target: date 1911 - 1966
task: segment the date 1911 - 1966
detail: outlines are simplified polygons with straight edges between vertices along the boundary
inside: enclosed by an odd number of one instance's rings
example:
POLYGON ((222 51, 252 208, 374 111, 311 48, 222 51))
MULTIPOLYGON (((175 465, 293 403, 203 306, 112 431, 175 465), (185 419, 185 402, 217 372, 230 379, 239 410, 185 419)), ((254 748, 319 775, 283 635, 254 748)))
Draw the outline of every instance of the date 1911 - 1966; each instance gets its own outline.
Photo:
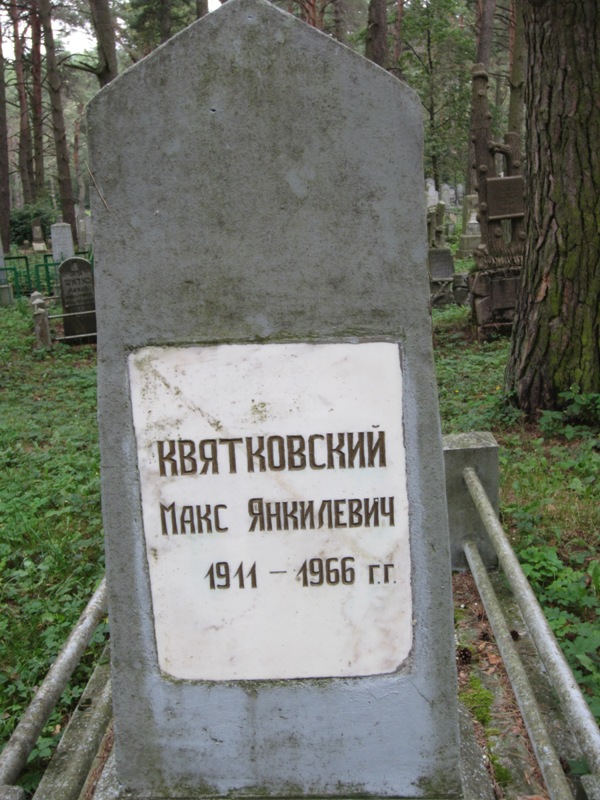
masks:
MULTIPOLYGON (((299 581, 303 587, 335 586, 339 585, 348 586, 354 584, 357 577, 354 556, 319 558, 306 559, 295 573, 295 579, 299 581)), ((209 589, 214 590, 235 588, 242 589, 250 588, 255 590, 258 586, 257 565, 255 561, 249 569, 245 568, 243 562, 236 566, 224 561, 212 563, 204 577, 209 581, 209 589)), ((366 564, 369 585, 391 584, 395 583, 393 576, 394 564, 388 563, 366 564)), ((288 574, 288 570, 269 570, 270 575, 288 574)))

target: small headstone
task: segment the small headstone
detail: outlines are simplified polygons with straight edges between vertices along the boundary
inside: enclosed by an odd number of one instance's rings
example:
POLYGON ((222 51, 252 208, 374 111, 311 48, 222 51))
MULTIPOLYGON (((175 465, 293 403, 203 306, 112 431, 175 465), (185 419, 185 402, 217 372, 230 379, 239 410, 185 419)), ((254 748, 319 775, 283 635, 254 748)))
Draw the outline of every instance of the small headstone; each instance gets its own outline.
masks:
POLYGON ((456 193, 454 189, 448 184, 443 184, 441 188, 440 199, 446 206, 454 206, 456 202, 456 193))
POLYGON ((14 304, 14 296, 12 284, 8 283, 0 284, 0 306, 4 307, 8 307, 14 304))
POLYGON ((428 178, 426 181, 427 205, 428 207, 435 206, 440 202, 439 192, 435 188, 435 183, 432 178, 428 178))
POLYGON ((524 204, 524 180, 521 175, 505 177, 491 178, 487 179, 488 220, 491 221, 514 218, 520 218, 524 216, 525 209, 524 204))
POLYGON ((480 236, 480 225, 476 217, 475 211, 473 211, 467 223, 465 233, 466 236, 480 236))
POLYGON ((98 190, 93 199, 97 304, 101 352, 98 375, 103 507, 110 599, 116 775, 126 797, 454 797, 460 792, 457 700, 444 477, 428 310, 427 243, 422 198, 422 125, 419 100, 409 88, 345 47, 263 0, 231 0, 169 41, 97 94, 89 106, 90 154, 98 190))
POLYGON ((429 268, 430 278, 435 281, 439 280, 452 279, 454 272, 454 264, 452 254, 449 248, 429 248, 429 268))
POLYGON ((74 256, 74 246, 71 226, 67 223, 56 223, 51 226, 52 253, 55 264, 60 264, 65 260, 74 256))
POLYGON ((44 238, 40 218, 36 218, 32 220, 32 247, 35 252, 46 252, 46 244, 44 238))
POLYGON ((63 311, 64 333, 66 341, 73 344, 87 343, 96 343, 96 319, 95 312, 94 282, 91 264, 85 259, 78 257, 72 257, 62 262, 59 267, 59 274, 63 311))
POLYGON ((0 285, 5 285, 9 283, 9 274, 5 267, 5 259, 2 247, 0 242, 0 285))
POLYGON ((78 218, 77 222, 78 234, 78 242, 81 249, 85 250, 88 246, 87 223, 87 217, 83 216, 78 218))
POLYGON ((75 255, 71 226, 66 223, 59 222, 51 226, 51 241, 55 275, 54 286, 55 294, 59 295, 60 288, 59 265, 65 260, 71 258, 75 255))
POLYGON ((459 259, 470 257, 481 242, 480 226, 477 220, 478 196, 476 195, 465 195, 463 199, 462 220, 462 234, 459 239, 459 247, 456 254, 459 259))

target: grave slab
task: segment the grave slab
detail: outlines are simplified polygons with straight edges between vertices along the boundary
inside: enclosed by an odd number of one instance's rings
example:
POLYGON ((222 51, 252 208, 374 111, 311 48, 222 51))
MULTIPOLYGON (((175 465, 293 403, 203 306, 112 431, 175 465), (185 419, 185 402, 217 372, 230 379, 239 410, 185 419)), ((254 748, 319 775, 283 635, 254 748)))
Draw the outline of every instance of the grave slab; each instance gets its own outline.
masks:
POLYGON ((119 77, 97 95, 88 110, 92 169, 99 192, 93 203, 99 354, 99 413, 113 668, 116 776, 123 797, 451 797, 461 793, 447 519, 428 304, 427 240, 422 195, 422 127, 418 98, 396 78, 264 0, 230 0, 119 77))
POLYGON ((64 316, 64 335, 70 343, 96 343, 96 318, 94 312, 95 308, 94 281, 91 263, 85 259, 78 257, 71 257, 62 262, 58 268, 62 303, 64 316))

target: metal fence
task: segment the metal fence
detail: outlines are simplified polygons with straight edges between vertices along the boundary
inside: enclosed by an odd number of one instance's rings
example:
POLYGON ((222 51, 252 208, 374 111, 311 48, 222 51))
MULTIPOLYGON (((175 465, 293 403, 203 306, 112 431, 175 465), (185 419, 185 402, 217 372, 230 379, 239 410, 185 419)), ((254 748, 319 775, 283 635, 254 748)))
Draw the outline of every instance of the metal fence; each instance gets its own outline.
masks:
MULTIPOLYGON (((58 264, 53 260, 52 254, 41 254, 32 256, 22 255, 12 256, 4 255, 5 266, 0 269, 8 276, 8 282, 12 285, 14 297, 30 296, 35 290, 49 296, 55 293, 55 284, 57 277, 58 264)), ((93 254, 90 250, 76 254, 88 260, 93 265, 93 254)))

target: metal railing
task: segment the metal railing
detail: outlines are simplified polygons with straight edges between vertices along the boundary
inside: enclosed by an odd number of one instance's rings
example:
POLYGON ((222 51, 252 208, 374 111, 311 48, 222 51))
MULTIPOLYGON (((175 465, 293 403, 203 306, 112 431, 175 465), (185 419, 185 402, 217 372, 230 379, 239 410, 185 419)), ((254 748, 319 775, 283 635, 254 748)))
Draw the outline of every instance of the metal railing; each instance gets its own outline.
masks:
MULTIPOLYGON (((466 467, 461 474, 495 551, 546 671, 560 701, 564 715, 593 774, 600 777, 600 731, 568 664, 509 542, 477 473, 472 467, 466 467)), ((573 795, 540 713, 534 694, 518 654, 477 546, 472 538, 463 540, 463 549, 482 600, 532 743, 535 754, 552 800, 572 800, 573 795)))
POLYGON ((28 758, 51 714, 88 645, 99 623, 106 614, 107 605, 105 580, 104 577, 79 619, 37 692, 0 755, 0 789, 13 785, 26 765, 28 758))

